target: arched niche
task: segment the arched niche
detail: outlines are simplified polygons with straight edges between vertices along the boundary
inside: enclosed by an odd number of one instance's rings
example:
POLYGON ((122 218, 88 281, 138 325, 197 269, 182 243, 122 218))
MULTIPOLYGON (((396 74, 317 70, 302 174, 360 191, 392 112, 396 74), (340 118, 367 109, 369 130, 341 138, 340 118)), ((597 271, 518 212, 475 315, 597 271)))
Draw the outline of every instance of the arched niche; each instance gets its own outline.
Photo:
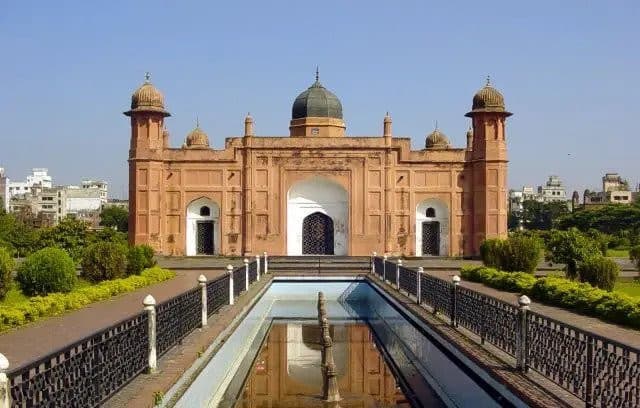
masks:
POLYGON ((186 209, 186 253, 188 256, 203 255, 212 255, 220 253, 220 223, 219 219, 220 213, 220 209, 217 203, 210 199, 205 197, 201 197, 191 202, 186 209))
POLYGON ((415 252, 417 256, 449 256, 449 211, 448 207, 442 200, 436 199, 427 199, 420 202, 416 208, 416 250, 415 252))

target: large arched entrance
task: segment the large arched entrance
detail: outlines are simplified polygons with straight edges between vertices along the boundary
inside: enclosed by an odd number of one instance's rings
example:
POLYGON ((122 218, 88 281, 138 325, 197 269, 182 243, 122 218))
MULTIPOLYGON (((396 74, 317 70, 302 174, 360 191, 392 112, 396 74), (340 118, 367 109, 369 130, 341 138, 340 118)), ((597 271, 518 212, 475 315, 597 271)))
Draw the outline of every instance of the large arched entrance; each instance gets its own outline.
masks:
POLYGON ((320 254, 347 255, 348 251, 347 239, 348 233, 348 193, 343 187, 327 179, 319 177, 314 177, 295 184, 289 189, 287 203, 287 255, 320 254))
POLYGON ((442 201, 435 199, 423 200, 417 207, 416 212, 416 256, 448 256, 449 247, 448 243, 449 239, 449 225, 448 208, 442 201))
POLYGON ((186 217, 186 253, 188 256, 201 255, 211 255, 218 254, 220 250, 220 243, 219 206, 211 200, 203 197, 195 200, 188 205, 186 217))

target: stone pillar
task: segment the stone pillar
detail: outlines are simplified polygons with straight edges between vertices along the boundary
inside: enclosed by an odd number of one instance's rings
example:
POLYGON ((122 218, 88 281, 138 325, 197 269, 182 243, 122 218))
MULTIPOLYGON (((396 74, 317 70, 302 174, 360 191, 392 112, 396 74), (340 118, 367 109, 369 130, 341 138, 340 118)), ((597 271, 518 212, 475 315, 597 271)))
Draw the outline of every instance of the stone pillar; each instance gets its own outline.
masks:
POLYGON ((402 259, 398 259, 397 261, 396 270, 396 281, 395 283, 396 289, 400 290, 400 267, 401 267, 403 263, 402 259))
POLYGON ((263 251, 264 267, 263 269, 265 276, 268 272, 268 255, 266 251, 264 253, 263 251))
POLYGON ((2 354, 0 354, 0 408, 11 408, 10 382, 7 373, 9 366, 9 362, 7 358, 2 354))
POLYGON ((526 342, 527 336, 527 314, 531 301, 526 295, 523 295, 518 298, 519 309, 518 332, 516 342, 516 369, 525 372, 527 369, 527 346, 526 342))
POLYGON ((385 254, 383 257, 383 272, 381 278, 383 282, 386 282, 386 272, 388 256, 385 254))
POLYGON ((421 302, 421 290, 422 292, 421 283, 421 278, 424 273, 424 269, 423 267, 419 267, 417 272, 416 293, 416 301, 419 306, 421 302))
POLYGON ((249 261, 246 257, 244 260, 245 270, 245 277, 246 275, 245 284, 245 291, 248 291, 249 289, 250 276, 249 271, 249 261))
POLYGON ((226 268, 227 272, 229 275, 229 305, 233 305, 234 303, 234 287, 233 270, 233 266, 229 264, 226 268))
POLYGON ((207 280, 205 276, 201 274, 198 278, 198 282, 201 289, 201 304, 202 308, 201 319, 201 327, 206 327, 208 322, 207 323, 208 318, 207 301, 207 280))
POLYGON ((375 259, 377 256, 377 252, 373 251, 375 252, 372 252, 371 263, 371 272, 374 276, 375 274, 375 259))
POLYGON ((458 275, 454 275, 452 278, 453 286, 452 292, 451 321, 451 325, 455 327, 457 326, 457 292, 459 284, 461 279, 458 275))
POLYGON ((143 299, 144 310, 146 310, 148 315, 148 364, 147 371, 149 374, 153 374, 157 372, 157 358, 156 335, 156 301, 153 296, 149 294, 143 299))
POLYGON ((256 254, 255 259, 256 257, 256 265, 257 275, 256 280, 259 281, 260 279, 260 256, 256 254))
POLYGON ((318 322, 321 326, 323 321, 324 320, 322 319, 326 317, 327 312, 326 311, 326 299, 323 292, 321 291, 319 292, 318 293, 317 307, 318 315, 318 322))

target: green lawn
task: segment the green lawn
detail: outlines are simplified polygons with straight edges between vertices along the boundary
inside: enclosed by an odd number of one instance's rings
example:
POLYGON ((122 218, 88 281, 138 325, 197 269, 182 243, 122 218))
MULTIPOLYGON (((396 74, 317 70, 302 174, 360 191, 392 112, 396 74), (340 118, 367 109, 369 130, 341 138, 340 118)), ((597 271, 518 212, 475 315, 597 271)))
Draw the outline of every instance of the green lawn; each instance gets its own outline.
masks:
POLYGON ((618 281, 615 286, 614 290, 615 290, 640 299, 640 281, 635 280, 633 281, 618 281))
POLYGON ((624 258, 629 259, 629 250, 627 249, 608 249, 607 252, 607 256, 609 257, 624 258))

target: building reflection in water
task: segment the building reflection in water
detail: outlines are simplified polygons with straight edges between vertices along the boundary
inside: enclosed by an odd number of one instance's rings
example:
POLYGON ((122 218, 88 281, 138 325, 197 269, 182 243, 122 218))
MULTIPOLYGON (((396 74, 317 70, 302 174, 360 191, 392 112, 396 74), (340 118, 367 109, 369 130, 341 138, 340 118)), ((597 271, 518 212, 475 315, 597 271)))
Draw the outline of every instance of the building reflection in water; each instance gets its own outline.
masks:
POLYGON ((281 323, 274 323, 250 373, 241 396, 235 406, 248 408, 267 407, 359 407, 410 406, 375 344, 368 326, 363 324, 330 325, 330 331, 333 343, 339 390, 342 400, 338 403, 329 404, 322 401, 322 386, 320 328, 317 324, 281 323))

